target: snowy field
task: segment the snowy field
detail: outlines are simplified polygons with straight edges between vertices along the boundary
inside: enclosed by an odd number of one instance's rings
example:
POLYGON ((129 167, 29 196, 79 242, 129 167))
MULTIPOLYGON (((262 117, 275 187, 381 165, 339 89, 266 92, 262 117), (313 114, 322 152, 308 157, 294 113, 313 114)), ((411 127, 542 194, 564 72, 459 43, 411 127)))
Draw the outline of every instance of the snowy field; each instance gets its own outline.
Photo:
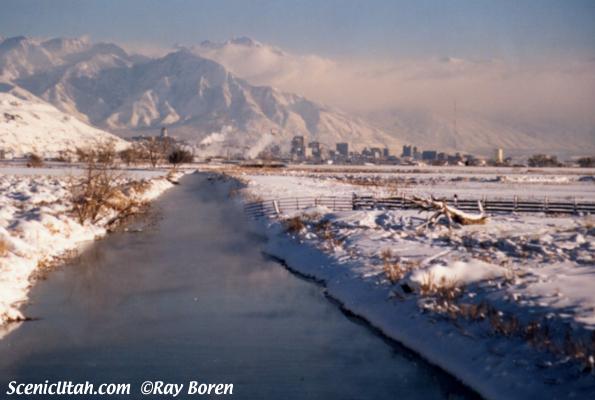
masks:
MULTIPOLYGON (((265 221, 270 253, 287 261, 290 268, 324 281, 331 296, 384 332, 455 375, 488 398, 584 398, 595 394, 594 354, 595 349, 595 220, 593 216, 557 216, 540 213, 490 215, 486 224, 448 227, 445 223, 423 226, 430 213, 411 210, 332 212, 322 206, 282 216, 281 220, 265 221)), ((461 197, 535 197, 595 199, 594 170, 547 170, 516 174, 510 170, 440 171, 435 170, 388 172, 301 168, 286 170, 237 169, 227 172, 245 182, 244 197, 269 199, 302 196, 348 196, 353 193, 443 195, 456 193, 461 197)))
MULTIPOLYGON (((342 194, 361 193, 391 194, 400 193, 451 197, 456 194, 460 198, 486 198, 491 199, 519 197, 529 199, 559 199, 583 201, 595 201, 595 169, 554 169, 538 169, 447 167, 347 167, 342 171, 337 166, 303 166, 299 165, 285 170, 272 170, 259 172, 250 179, 254 185, 260 185, 263 190, 254 190, 266 199, 269 192, 275 197, 285 194, 292 196, 299 195, 294 191, 299 189, 306 195, 329 195, 329 185, 342 194)), ((240 170, 239 174, 251 173, 250 171, 240 170)))
MULTIPOLYGON (((10 330, 14 329, 17 324, 6 324, 11 321, 19 321, 26 317, 19 312, 21 307, 27 300, 27 293, 33 282, 35 273, 58 258, 67 255, 86 243, 106 234, 109 221, 119 213, 114 208, 105 208, 93 223, 89 222, 80 223, 72 211, 71 193, 69 187, 75 178, 83 173, 81 169, 61 168, 36 168, 0 167, 0 338, 10 330)), ((151 200, 173 185, 165 177, 165 173, 150 171, 140 172, 136 171, 118 177, 122 190, 118 192, 118 202, 132 200, 138 203, 145 203, 151 200)))

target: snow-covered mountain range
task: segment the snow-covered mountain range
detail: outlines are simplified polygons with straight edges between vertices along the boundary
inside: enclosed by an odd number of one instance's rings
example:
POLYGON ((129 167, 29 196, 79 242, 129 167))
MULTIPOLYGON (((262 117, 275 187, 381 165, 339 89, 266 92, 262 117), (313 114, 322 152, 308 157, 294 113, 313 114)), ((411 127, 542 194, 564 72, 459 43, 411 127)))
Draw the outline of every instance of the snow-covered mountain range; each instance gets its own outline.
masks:
POLYGON ((33 153, 46 156, 56 156, 62 150, 74 151, 78 148, 91 148, 103 143, 110 141, 114 142, 117 150, 125 148, 128 143, 118 137, 88 125, 65 113, 21 88, 0 82, 0 149, 9 152, 18 157, 33 153))
POLYGON ((37 41, 26 38, 6 39, 0 46, 0 66, 4 79, 22 87, 51 103, 61 110, 98 127, 126 136, 142 133, 154 134, 165 125, 172 135, 197 143, 224 143, 225 147, 245 150, 254 155, 268 144, 275 143, 287 146, 293 135, 304 135, 309 140, 317 140, 330 146, 337 142, 346 141, 357 147, 376 145, 400 146, 400 142, 364 120, 316 103, 302 97, 265 86, 254 86, 230 73, 225 67, 186 49, 180 49, 160 58, 148 59, 130 55, 118 46, 107 44, 90 44, 87 40, 73 39, 55 39, 48 41, 37 41))
POLYGON ((163 125, 174 135, 195 143, 201 143, 214 152, 233 149, 255 156, 260 150, 273 143, 287 147, 293 135, 304 135, 308 141, 316 140, 333 148, 336 142, 349 142, 354 149, 370 146, 387 146, 397 153, 402 144, 409 143, 425 148, 453 151, 467 151, 489 155, 496 146, 526 154, 541 151, 589 152, 595 150, 595 141, 588 135, 567 137, 541 134, 552 127, 505 123, 469 113, 459 115, 455 131, 451 116, 441 116, 429 111, 405 111, 400 109, 362 114, 348 113, 274 87, 300 76, 300 68, 304 68, 303 73, 337 68, 331 61, 313 56, 297 56, 245 37, 233 39, 223 43, 203 42, 195 47, 180 47, 165 56, 152 58, 130 54, 117 45, 108 43, 92 43, 88 38, 39 40, 23 37, 3 39, 0 43, 0 80, 25 89, 80 121, 125 137, 141 134, 157 134, 163 125))

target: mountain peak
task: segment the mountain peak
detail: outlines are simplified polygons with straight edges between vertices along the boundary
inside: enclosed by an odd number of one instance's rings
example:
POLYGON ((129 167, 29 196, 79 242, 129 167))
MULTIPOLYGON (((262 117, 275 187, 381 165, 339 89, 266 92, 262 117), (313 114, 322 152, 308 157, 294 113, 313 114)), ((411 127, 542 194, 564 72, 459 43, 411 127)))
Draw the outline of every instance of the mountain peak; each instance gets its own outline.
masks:
POLYGON ((56 50, 62 50, 66 49, 86 47, 90 44, 90 39, 87 35, 77 38, 66 38, 62 37, 52 38, 45 41, 42 44, 43 47, 49 50, 55 51, 56 50))
POLYGON ((0 49, 3 50, 10 50, 18 47, 22 47, 28 44, 32 43, 32 40, 24 36, 17 36, 15 37, 9 37, 4 39, 0 44, 0 49))

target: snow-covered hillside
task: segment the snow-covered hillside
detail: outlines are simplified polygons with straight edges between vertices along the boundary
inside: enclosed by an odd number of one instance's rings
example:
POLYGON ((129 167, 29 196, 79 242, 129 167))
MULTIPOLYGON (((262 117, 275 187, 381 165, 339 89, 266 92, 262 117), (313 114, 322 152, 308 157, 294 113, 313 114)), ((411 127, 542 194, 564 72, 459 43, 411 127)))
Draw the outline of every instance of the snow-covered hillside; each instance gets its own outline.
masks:
POLYGON ((111 134, 88 125, 71 116, 66 114, 21 88, 15 87, 8 84, 0 83, 0 149, 15 156, 21 156, 32 153, 48 156, 52 156, 64 150, 73 151, 77 148, 85 148, 110 141, 114 142, 117 149, 125 148, 128 144, 123 140, 111 134))

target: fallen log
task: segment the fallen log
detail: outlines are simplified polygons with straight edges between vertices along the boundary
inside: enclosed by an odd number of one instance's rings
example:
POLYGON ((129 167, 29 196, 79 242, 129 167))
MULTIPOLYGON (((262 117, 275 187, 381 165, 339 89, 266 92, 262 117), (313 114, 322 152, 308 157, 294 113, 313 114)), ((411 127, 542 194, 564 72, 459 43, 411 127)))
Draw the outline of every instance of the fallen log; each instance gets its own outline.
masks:
POLYGON ((473 214, 460 210, 453 206, 447 204, 446 200, 437 200, 433 198, 429 199, 425 199, 415 196, 409 200, 421 208, 422 210, 435 211, 435 213, 427 219, 426 223, 419 228, 426 227, 437 222, 443 217, 446 218, 449 228, 452 226, 453 222, 463 225, 484 224, 488 221, 488 216, 484 211, 483 207, 480 201, 478 201, 479 214, 473 214))

